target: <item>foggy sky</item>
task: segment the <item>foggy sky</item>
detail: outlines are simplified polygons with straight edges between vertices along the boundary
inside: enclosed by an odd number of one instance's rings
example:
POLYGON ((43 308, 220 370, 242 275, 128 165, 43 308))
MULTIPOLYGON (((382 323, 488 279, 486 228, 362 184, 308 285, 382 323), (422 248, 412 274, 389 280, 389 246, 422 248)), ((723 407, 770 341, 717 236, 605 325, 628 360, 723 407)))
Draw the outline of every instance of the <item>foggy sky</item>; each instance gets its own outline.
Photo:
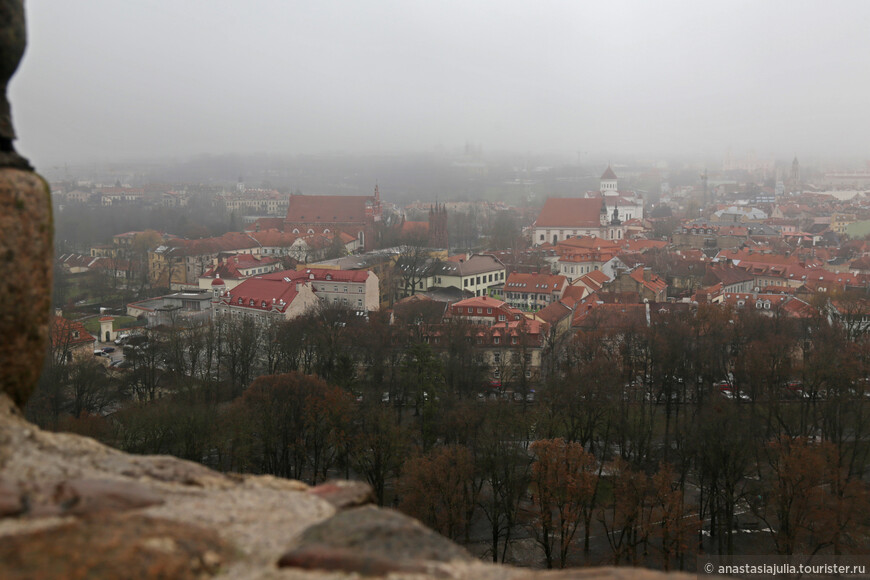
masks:
POLYGON ((788 158, 792 155, 868 156, 870 85, 870 2, 817 2, 781 1, 707 2, 477 1, 221 0, 26 0, 30 44, 10 90, 19 149, 37 165, 209 153, 382 153, 460 149, 467 140, 488 151, 563 152, 576 155, 675 154, 722 156, 728 150, 788 158))

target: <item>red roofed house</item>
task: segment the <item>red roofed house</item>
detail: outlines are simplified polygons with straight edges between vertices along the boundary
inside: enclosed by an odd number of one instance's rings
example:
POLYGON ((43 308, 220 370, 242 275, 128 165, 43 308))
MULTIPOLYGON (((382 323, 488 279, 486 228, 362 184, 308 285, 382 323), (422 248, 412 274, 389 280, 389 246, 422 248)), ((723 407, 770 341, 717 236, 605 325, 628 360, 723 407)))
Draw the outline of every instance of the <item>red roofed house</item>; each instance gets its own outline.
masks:
POLYGON ((378 278, 373 272, 365 270, 312 269, 288 270, 249 278, 230 290, 219 291, 214 308, 215 313, 253 317, 264 322, 270 316, 291 319, 320 303, 339 305, 358 311, 378 310, 378 278))
POLYGON ((476 324, 487 326, 492 326, 498 323, 524 318, 524 314, 520 311, 509 306, 506 302, 489 297, 482 296, 469 298, 452 304, 449 311, 451 316, 462 318, 476 324))
POLYGON ((513 273, 508 276, 504 289, 504 295, 509 305, 516 308, 529 311, 537 311, 560 299, 568 285, 568 281, 565 276, 558 275, 536 274, 513 273))
POLYGON ((599 270, 594 270, 577 279, 571 284, 574 286, 579 286, 587 289, 589 293, 597 292, 602 289, 604 285, 610 281, 610 278, 603 272, 599 270))
POLYGON ((480 362, 488 364, 494 384, 501 386, 507 386, 524 391, 530 383, 540 380, 543 358, 542 353, 549 335, 549 325, 541 321, 529 319, 520 311, 509 306, 505 302, 484 296, 469 298, 451 305, 449 311, 450 315, 481 326, 475 334, 474 345, 479 350, 477 355, 480 362))
MULTIPOLYGON (((555 339, 569 331, 572 325, 574 309, 563 302, 554 302, 545 308, 535 313, 534 319, 548 324, 553 333, 555 339)), ((573 305, 577 301, 571 301, 573 305)))
POLYGON ((59 364, 69 362, 73 360, 93 356, 93 349, 96 343, 96 338, 87 331, 82 323, 56 316, 52 316, 50 322, 49 336, 50 342, 49 354, 53 359, 52 363, 59 364))
POLYGON ((292 271, 284 271, 262 276, 265 279, 279 279, 304 280, 311 284, 316 295, 321 301, 331 304, 342 305, 354 310, 367 312, 379 310, 379 278, 372 270, 348 270, 317 268, 308 268, 292 271))
POLYGON ((667 298, 667 284, 665 280, 653 273, 651 269, 647 268, 638 267, 629 272, 622 271, 611 281, 604 285, 604 290, 612 292, 624 293, 629 292, 637 293, 641 298, 653 302, 665 302, 667 298))
POLYGON ((222 284, 214 284, 220 280, 225 289, 230 290, 249 277, 273 272, 281 266, 278 259, 270 257, 261 257, 250 254, 236 254, 227 256, 219 256, 216 260, 216 264, 200 276, 198 280, 200 289, 207 290, 222 284))
POLYGON ((592 271, 601 270, 604 265, 618 254, 618 249, 613 248, 606 250, 593 250, 570 252, 562 252, 561 256, 557 263, 559 273, 565 276, 572 282, 581 276, 592 271))
POLYGON ((224 291, 216 300, 213 310, 216 315, 250 318, 264 323, 272 319, 282 319, 287 320, 300 316, 319 303, 311 284, 304 279, 294 280, 287 278, 266 279, 262 277, 248 278, 231 290, 224 291))

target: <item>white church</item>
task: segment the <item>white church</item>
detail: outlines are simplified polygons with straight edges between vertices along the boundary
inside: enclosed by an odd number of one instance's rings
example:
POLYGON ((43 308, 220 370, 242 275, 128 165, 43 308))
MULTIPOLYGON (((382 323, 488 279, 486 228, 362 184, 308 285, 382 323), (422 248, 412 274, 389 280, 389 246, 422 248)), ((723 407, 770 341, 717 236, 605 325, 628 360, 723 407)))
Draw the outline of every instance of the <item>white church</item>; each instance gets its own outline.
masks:
POLYGON ((634 191, 625 192, 618 189, 618 177, 609 165, 600 178, 600 191, 586 193, 587 198, 600 197, 604 199, 607 214, 612 215, 615 208, 619 219, 623 223, 633 219, 643 220, 644 216, 644 199, 634 191))

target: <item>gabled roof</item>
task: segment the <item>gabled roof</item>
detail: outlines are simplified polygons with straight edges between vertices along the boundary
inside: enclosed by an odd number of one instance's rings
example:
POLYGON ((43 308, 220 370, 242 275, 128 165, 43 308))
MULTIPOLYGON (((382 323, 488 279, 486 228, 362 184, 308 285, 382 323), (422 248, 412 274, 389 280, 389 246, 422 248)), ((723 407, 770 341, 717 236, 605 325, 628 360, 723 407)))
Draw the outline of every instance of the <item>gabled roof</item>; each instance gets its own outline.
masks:
POLYGON ((600 290, 605 283, 610 281, 610 278, 603 272, 599 270, 595 270, 582 276, 573 282, 575 286, 579 285, 585 287, 592 293, 600 290))
POLYGON ((454 307, 473 307, 502 308, 508 308, 507 303, 497 299, 485 296, 480 297, 474 297, 462 300, 453 304, 454 307))
POLYGON ((363 283, 367 281, 369 277, 372 273, 367 270, 344 270, 317 268, 305 268, 298 270, 286 270, 263 275, 256 277, 269 280, 278 280, 299 281, 308 280, 322 282, 326 281, 363 283))
POLYGON ((644 279, 644 269, 639 267, 634 269, 630 274, 631 278, 653 292, 657 294, 667 288, 667 282, 656 274, 651 273, 648 281, 644 279))
POLYGON ((586 199, 582 198, 558 198, 552 197, 547 199, 535 223, 535 227, 540 228, 544 227, 559 228, 584 228, 601 227, 601 211, 603 202, 601 198, 586 199))
POLYGON ((229 279, 240 279, 250 276, 242 272, 242 270, 272 265, 278 262, 277 258, 267 257, 258 258, 250 254, 237 254, 228 257, 221 263, 202 274, 201 278, 210 278, 217 277, 229 279))
POLYGON ((662 249, 668 247, 668 242, 661 240, 646 240, 648 239, 631 240, 625 239, 620 244, 623 250, 627 252, 635 252, 642 253, 652 249, 662 249))
POLYGON ((87 331, 82 323, 56 316, 52 316, 50 323, 50 335, 52 344, 56 348, 71 348, 82 345, 92 343, 97 339, 87 331))
POLYGON ((542 309, 535 314, 535 317, 549 324, 553 325, 564 319, 572 314, 573 310, 561 302, 553 302, 542 309))
POLYGON ((262 218, 259 218, 253 223, 246 227, 246 231, 251 232, 275 229, 275 230, 279 230, 283 228, 284 218, 274 217, 266 217, 262 218))
POLYGON ((367 214, 366 206, 374 203, 374 196, 342 196, 320 195, 294 195, 290 197, 286 218, 286 222, 311 224, 322 223, 351 223, 358 224, 366 221, 367 214))
POLYGON ((613 303, 607 304, 590 300, 576 308, 572 327, 589 330, 601 328, 611 330, 647 326, 647 304, 635 304, 613 303))
MULTIPOLYGON (((267 279, 259 277, 250 278, 242 282, 230 291, 220 296, 219 300, 221 304, 237 307, 251 308, 255 310, 284 312, 298 294, 297 281, 287 281, 282 278, 276 279, 267 279)), ((304 279, 298 282, 305 283, 304 279)))
POLYGON ((754 276, 743 269, 724 265, 714 265, 712 264, 708 266, 704 281, 705 285, 712 285, 717 283, 721 283, 725 286, 747 282, 754 280, 754 276))
POLYGON ((559 254, 569 253, 581 250, 610 251, 618 251, 620 247, 619 243, 594 236, 577 236, 556 242, 556 249, 559 254))
POLYGON ((511 273, 508 277, 504 287, 505 291, 520 292, 529 292, 539 294, 552 294, 563 290, 567 284, 567 277, 560 275, 511 273))
POLYGON ((474 254, 467 260, 463 262, 442 262, 439 270, 439 274, 451 276, 467 276, 492 272, 505 269, 505 266, 498 259, 490 255, 474 254))
POLYGON ((564 304, 572 308, 590 293, 589 288, 583 285, 569 285, 566 289, 560 301, 564 304))

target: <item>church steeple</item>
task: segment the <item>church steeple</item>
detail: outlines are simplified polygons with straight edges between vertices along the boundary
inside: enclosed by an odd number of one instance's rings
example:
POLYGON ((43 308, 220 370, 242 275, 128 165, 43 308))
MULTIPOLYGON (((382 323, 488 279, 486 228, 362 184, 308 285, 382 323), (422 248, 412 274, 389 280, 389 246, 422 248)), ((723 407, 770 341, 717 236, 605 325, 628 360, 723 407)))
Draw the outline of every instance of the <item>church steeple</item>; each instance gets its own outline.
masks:
POLYGON ((603 195, 616 195, 618 192, 618 188, 617 177, 609 164, 607 168, 600 178, 600 193, 603 195))

